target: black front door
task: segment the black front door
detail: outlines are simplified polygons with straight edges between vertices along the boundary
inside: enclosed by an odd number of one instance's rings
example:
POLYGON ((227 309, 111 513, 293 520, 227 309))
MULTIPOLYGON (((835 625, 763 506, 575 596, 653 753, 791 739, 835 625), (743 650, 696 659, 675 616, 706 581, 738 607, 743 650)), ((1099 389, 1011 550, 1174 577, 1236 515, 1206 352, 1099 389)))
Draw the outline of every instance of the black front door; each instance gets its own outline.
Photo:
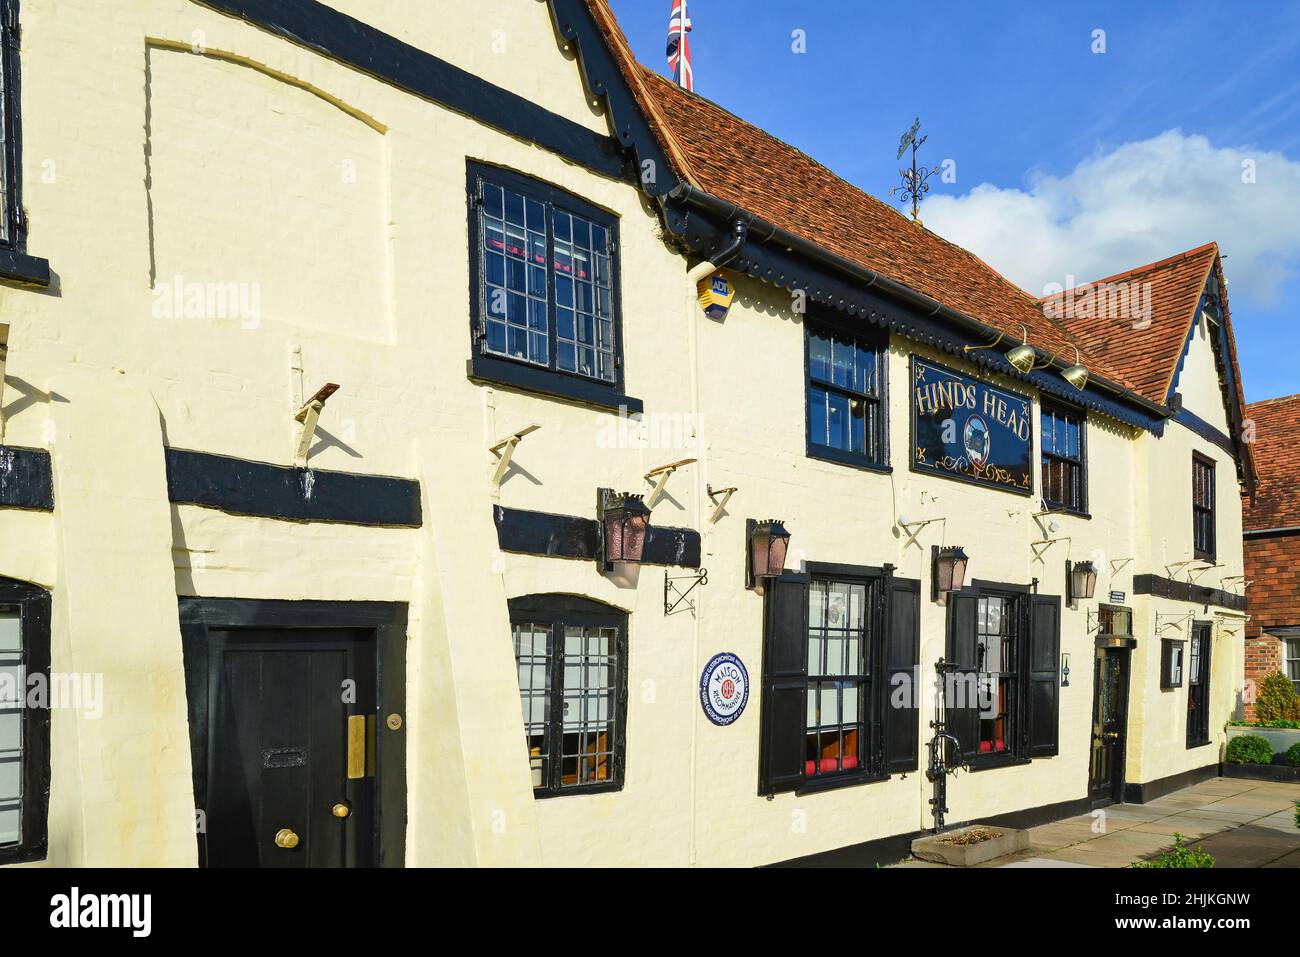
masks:
POLYGON ((1127 709, 1129 652, 1127 648, 1101 647, 1096 649, 1094 676, 1094 699, 1089 782, 1089 794, 1094 807, 1122 801, 1127 709))
POLYGON ((207 798, 201 836, 208 866, 326 867, 371 866, 375 863, 374 762, 376 648, 374 631, 343 629, 221 629, 209 631, 207 686, 207 798))

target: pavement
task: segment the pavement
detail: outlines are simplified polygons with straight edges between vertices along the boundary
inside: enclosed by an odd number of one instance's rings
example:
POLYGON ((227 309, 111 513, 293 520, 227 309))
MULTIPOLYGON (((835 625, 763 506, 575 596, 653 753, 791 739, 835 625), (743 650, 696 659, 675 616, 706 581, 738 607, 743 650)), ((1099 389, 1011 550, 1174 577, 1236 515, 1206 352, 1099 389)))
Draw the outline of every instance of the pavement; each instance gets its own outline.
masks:
MULTIPOLYGON (((1029 829, 1030 848, 978 866, 987 867, 1121 867, 1156 856, 1174 845, 1174 834, 1182 834, 1184 846, 1201 847, 1215 858, 1217 868, 1300 868, 1300 828, 1296 827, 1295 806, 1300 800, 1300 784, 1217 778, 1176 791, 1145 804, 1119 804, 1029 829)), ((896 866, 907 867, 946 867, 910 858, 896 866)))

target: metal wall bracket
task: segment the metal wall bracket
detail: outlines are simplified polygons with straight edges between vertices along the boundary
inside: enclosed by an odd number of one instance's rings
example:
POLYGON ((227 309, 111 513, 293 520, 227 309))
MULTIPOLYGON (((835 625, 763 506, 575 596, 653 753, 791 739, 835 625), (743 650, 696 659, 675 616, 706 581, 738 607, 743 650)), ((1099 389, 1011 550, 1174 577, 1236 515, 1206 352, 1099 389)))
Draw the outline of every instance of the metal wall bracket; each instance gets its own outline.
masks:
POLYGON ((1158 634, 1166 629, 1171 628, 1182 631, 1184 626, 1192 621, 1195 616, 1195 612, 1190 612, 1180 615, 1169 615, 1157 612, 1155 618, 1155 629, 1158 634))
POLYGON ((697 574, 681 576, 669 576, 665 571, 664 594, 664 616, 670 615, 685 601, 688 610, 694 613, 695 609, 695 602, 687 600, 687 596, 696 588, 708 584, 708 570, 700 567, 697 574), (682 591, 674 582, 690 580, 691 584, 682 591))
POLYGON ((497 457, 497 461, 491 481, 494 488, 499 488, 501 482, 509 468, 515 450, 523 438, 542 427, 537 423, 533 423, 488 447, 489 452, 497 457))
POLYGON ((311 443, 313 439, 320 415, 326 402, 340 387, 334 383, 328 383, 323 386, 296 412, 294 419, 302 426, 295 451, 294 460, 295 467, 306 468, 311 443))
POLYGON ((645 500, 646 506, 652 509, 663 495, 668 481, 677 469, 697 462, 697 459, 691 458, 660 466, 650 470, 645 476, 646 481, 653 484, 653 489, 645 500))
POLYGON ((715 524, 719 521, 731 498, 738 489, 734 487, 715 490, 710 485, 706 485, 706 492, 714 508, 708 519, 710 524, 715 524))

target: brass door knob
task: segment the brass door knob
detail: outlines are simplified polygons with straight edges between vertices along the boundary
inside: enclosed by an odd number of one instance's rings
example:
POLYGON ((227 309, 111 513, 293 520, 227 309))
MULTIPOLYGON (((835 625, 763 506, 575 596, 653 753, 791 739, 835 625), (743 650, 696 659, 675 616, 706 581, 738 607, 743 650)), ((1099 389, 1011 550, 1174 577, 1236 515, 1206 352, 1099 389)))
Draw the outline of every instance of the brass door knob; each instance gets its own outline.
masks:
POLYGON ((342 802, 333 805, 332 810, 333 816, 340 819, 345 819, 349 817, 351 812, 350 806, 342 802))
POLYGON ((299 843, 299 837, 294 831, 288 828, 282 828, 276 834, 274 840, 275 844, 280 847, 286 849, 294 849, 299 843))

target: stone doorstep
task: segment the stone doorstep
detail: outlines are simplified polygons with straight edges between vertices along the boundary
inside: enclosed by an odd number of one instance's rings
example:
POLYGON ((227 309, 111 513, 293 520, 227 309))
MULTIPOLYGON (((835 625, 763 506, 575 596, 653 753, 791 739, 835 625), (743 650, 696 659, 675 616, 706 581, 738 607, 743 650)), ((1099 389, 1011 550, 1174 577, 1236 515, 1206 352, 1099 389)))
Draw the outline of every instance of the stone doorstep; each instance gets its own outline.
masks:
POLYGON ((958 867, 970 867, 1029 848, 1030 839, 1028 831, 974 824, 937 835, 931 835, 913 840, 911 847, 913 856, 923 860, 931 861, 958 867), (942 839, 949 839, 966 833, 976 828, 981 828, 999 833, 999 837, 969 845, 942 843, 942 839))

